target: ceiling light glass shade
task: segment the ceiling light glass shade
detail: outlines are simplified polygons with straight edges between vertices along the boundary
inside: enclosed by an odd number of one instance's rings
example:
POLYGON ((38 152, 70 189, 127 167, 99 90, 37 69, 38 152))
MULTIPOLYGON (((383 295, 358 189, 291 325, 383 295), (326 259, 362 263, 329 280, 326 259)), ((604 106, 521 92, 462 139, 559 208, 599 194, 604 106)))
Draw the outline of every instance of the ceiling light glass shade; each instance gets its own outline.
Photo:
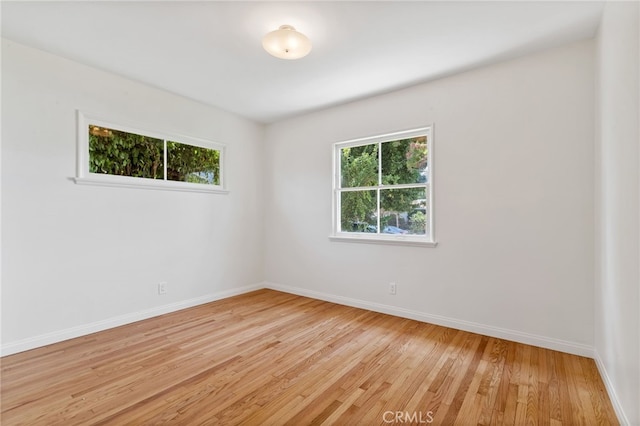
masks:
POLYGON ((266 51, 277 58, 286 59, 297 59, 306 56, 311 50, 311 41, 303 34, 296 31, 294 27, 287 25, 282 25, 279 29, 268 33, 263 37, 262 44, 266 51))

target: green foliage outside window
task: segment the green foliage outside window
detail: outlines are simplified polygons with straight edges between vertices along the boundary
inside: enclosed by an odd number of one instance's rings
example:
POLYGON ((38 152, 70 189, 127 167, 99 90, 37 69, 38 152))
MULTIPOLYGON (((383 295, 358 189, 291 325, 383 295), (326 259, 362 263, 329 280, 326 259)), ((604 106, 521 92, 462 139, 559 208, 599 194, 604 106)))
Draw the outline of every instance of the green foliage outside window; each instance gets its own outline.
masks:
MULTIPOLYGON (((164 179, 164 140, 122 131, 89 125, 89 172, 96 173, 154 179, 164 179)), ((172 141, 167 141, 167 180, 220 185, 220 151, 213 149, 199 147, 172 141)))
POLYGON ((370 186, 375 186, 378 182, 378 144, 370 144, 361 146, 349 147, 341 149, 341 168, 342 188, 348 188, 370 186))
POLYGON ((167 143, 168 156, 167 159, 167 179, 169 180, 219 185, 220 167, 220 152, 216 150, 193 146, 175 142, 168 142, 167 143))
MULTIPOLYGON (((378 144, 374 144, 341 149, 341 179, 343 188, 349 188, 371 186, 377 185, 378 179, 378 144)), ((342 230, 348 232, 352 231, 365 232, 371 224, 371 217, 376 210, 376 191, 366 191, 350 191, 341 193, 341 216, 342 230)))
POLYGON ((98 173, 156 179, 163 179, 164 167, 163 140, 136 134, 93 126, 89 126, 89 169, 91 173, 98 173))
POLYGON ((411 231, 415 234, 422 234, 425 232, 426 224, 426 216, 422 211, 418 211, 412 215, 411 220, 411 231))

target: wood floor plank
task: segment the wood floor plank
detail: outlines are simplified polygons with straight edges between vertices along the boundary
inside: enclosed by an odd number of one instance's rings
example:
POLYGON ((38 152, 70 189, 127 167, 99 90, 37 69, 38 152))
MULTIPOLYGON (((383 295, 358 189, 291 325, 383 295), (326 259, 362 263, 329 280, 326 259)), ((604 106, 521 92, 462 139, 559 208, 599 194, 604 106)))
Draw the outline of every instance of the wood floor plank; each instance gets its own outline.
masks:
POLYGON ((323 424, 349 425, 422 424, 498 425, 529 424, 540 425, 619 424, 594 362, 586 358, 270 290, 260 290, 6 357, 1 359, 1 425, 118 425, 127 424, 296 425, 323 424))
POLYGON ((593 408, 598 425, 605 425, 609 424, 610 419, 615 417, 615 413, 609 411, 612 407, 608 404, 603 404, 603 400, 606 400, 606 391, 603 383, 599 375, 596 365, 587 358, 579 358, 585 377, 585 385, 587 386, 591 404, 593 408))
POLYGON ((493 348, 489 358, 491 365, 486 372, 478 392, 485 396, 481 416, 478 422, 479 425, 487 425, 491 424, 495 413, 494 409, 499 392, 501 380, 505 367, 506 362, 507 346, 505 341, 496 339, 492 339, 492 344, 493 348))
POLYGON ((556 421, 561 422, 562 416, 560 389, 560 382, 558 378, 558 371, 555 360, 554 353, 548 350, 545 354, 547 361, 549 389, 549 404, 550 422, 556 421))

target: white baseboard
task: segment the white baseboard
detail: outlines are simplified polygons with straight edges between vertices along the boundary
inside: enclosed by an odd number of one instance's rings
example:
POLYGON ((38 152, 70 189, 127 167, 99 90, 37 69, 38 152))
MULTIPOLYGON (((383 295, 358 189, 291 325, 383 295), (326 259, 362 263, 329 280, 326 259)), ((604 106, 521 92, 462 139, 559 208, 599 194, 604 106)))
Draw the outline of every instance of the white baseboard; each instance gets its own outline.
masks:
POLYGON ((230 297, 246 293, 252 291, 264 288, 262 283, 250 285, 218 292, 195 298, 164 305, 146 310, 123 315, 99 321, 45 334, 2 345, 0 349, 0 355, 4 356, 13 354, 82 336, 142 320, 191 307, 230 297))
POLYGON ((277 284, 269 282, 264 282, 214 293, 200 297, 169 304, 146 310, 128 314, 41 335, 5 344, 0 347, 0 355, 5 356, 123 325, 183 309, 264 288, 276 290, 340 304, 448 327, 560 351, 573 354, 594 358, 594 351, 593 347, 577 343, 506 329, 481 324, 372 302, 313 291, 301 288, 277 284))
POLYGON ((625 414, 614 387, 612 382, 608 374, 605 366, 597 351, 594 351, 594 358, 597 368, 606 388, 609 398, 611 401, 615 412, 621 425, 632 425, 625 414))
POLYGON ((350 298, 289 286, 264 281, 264 287, 275 290, 349 306, 387 314, 466 331, 545 348, 582 356, 593 358, 594 354, 594 347, 578 343, 507 329, 421 312, 357 299, 350 298))

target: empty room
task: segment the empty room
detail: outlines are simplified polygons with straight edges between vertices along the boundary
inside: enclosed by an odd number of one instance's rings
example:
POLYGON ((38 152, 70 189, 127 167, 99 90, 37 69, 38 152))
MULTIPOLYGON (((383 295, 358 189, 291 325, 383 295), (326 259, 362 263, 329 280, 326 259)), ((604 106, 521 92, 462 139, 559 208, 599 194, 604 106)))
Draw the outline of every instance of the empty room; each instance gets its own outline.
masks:
POLYGON ((509 2, 365 1, 274 2, 264 1, 1 1, 1 294, 0 423, 4 425, 349 425, 640 425, 640 3, 636 1, 509 2))

